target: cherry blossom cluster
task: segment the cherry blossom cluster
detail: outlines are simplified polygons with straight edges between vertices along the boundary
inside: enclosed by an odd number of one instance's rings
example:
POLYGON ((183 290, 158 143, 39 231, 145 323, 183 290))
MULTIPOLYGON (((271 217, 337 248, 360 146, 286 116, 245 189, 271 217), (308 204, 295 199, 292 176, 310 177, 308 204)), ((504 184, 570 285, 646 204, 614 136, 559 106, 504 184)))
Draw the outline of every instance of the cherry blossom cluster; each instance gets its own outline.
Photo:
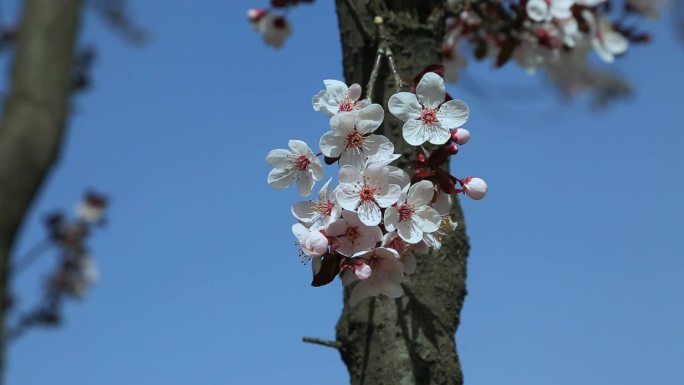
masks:
POLYGON ((39 326, 53 326, 58 324, 61 318, 61 309, 66 298, 82 299, 98 278, 98 270, 86 244, 87 239, 95 226, 102 226, 105 222, 105 213, 108 203, 107 197, 94 192, 87 192, 83 200, 76 207, 75 218, 69 219, 59 211, 48 216, 45 221, 47 233, 47 240, 36 247, 13 266, 14 273, 18 274, 28 267, 48 248, 53 247, 58 250, 58 262, 46 278, 43 297, 41 301, 33 308, 21 314, 15 325, 10 325, 8 334, 8 338, 16 338, 32 327, 39 326))
POLYGON ((322 135, 319 142, 320 152, 316 153, 302 140, 289 140, 289 149, 276 149, 269 152, 265 160, 273 167, 268 176, 269 185, 280 190, 295 183, 300 195, 309 196, 316 182, 324 179, 323 163, 339 165, 338 184, 333 187, 331 178, 324 183, 315 199, 294 203, 291 211, 297 222, 291 227, 304 261, 312 261, 313 286, 326 285, 341 273, 345 286, 354 283, 349 304, 354 305, 364 298, 374 296, 398 297, 403 294, 402 283, 405 275, 416 271, 416 257, 440 248, 443 237, 458 226, 450 217, 452 194, 463 193, 474 199, 482 199, 487 191, 487 185, 482 179, 474 177, 460 179, 450 175, 447 169, 450 156, 456 154, 459 146, 468 142, 471 133, 463 127, 470 113, 465 103, 447 96, 443 78, 437 73, 428 71, 421 75, 413 92, 397 92, 388 101, 389 112, 403 122, 403 139, 415 148, 416 154, 409 169, 401 169, 391 164, 402 155, 394 154, 395 146, 389 138, 377 132, 383 123, 385 112, 382 106, 362 97, 362 88, 357 83, 349 86, 338 80, 324 80, 325 88, 312 98, 313 109, 329 116, 330 130, 322 135))
POLYGON ((267 45, 277 48, 281 47, 287 39, 292 34, 292 27, 285 14, 290 7, 298 5, 300 3, 311 3, 315 0, 271 0, 271 5, 270 9, 254 8, 248 10, 247 14, 248 20, 254 30, 262 34, 263 41, 267 45))
POLYGON ((457 81, 460 70, 467 64, 463 49, 468 46, 474 48, 474 56, 479 59, 491 58, 499 68, 512 59, 528 72, 545 71, 551 81, 567 94, 571 94, 594 87, 612 88, 615 93, 625 89, 624 83, 608 71, 597 70, 590 65, 588 56, 592 50, 602 61, 610 63, 628 50, 630 43, 644 43, 650 41, 650 35, 637 31, 634 26, 626 26, 636 18, 641 17, 654 18, 665 0, 624 0, 621 4, 614 0, 531 0, 509 1, 487 0, 457 8, 456 2, 447 2, 453 6, 452 17, 448 19, 443 49, 447 80, 457 81), (619 19, 611 21, 610 16, 619 12, 619 19))

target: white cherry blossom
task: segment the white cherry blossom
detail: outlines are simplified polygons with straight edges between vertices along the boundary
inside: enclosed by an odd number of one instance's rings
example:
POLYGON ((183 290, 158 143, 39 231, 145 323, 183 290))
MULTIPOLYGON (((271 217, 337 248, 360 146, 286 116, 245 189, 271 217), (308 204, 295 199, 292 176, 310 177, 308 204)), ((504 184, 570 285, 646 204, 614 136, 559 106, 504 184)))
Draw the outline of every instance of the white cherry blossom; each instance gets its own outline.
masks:
POLYGON ((303 253, 308 256, 313 258, 320 257, 328 251, 328 238, 318 230, 312 230, 299 223, 292 225, 292 231, 299 243, 303 253))
POLYGON ((392 95, 388 102, 389 111, 399 119, 405 122, 403 128, 403 137, 410 145, 419 146, 426 142, 439 145, 447 142, 450 137, 450 129, 461 126, 467 121, 469 114, 467 105, 459 100, 452 100, 445 102, 445 90, 444 79, 434 72, 428 72, 421 79, 416 89, 416 93, 402 92, 392 95))
POLYGON ((327 228, 326 234, 331 237, 335 237, 333 244, 333 249, 343 255, 350 257, 357 253, 370 250, 375 247, 377 243, 381 241, 383 236, 382 232, 378 226, 367 226, 360 221, 358 215, 354 212, 345 210, 342 217, 327 228))
POLYGON ((526 5, 526 11, 529 18, 534 21, 539 22, 549 21, 554 18, 560 20, 570 18, 572 14, 570 9, 574 3, 574 0, 529 0, 526 5))
POLYGON ((585 10, 582 14, 590 27, 591 35, 591 42, 594 49, 598 56, 604 61, 608 63, 612 63, 615 56, 622 54, 627 51, 629 43, 627 39, 613 28, 611 23, 605 16, 601 16, 598 20, 594 17, 593 13, 585 10))
POLYGON ((320 148, 322 153, 329 158, 339 158, 340 166, 351 165, 358 169, 362 169, 368 157, 375 156, 382 158, 393 156, 394 146, 385 136, 372 134, 382 123, 384 116, 384 112, 381 106, 377 104, 373 104, 361 110, 356 115, 345 111, 335 115, 330 119, 331 131, 324 134, 320 140, 320 148))
MULTIPOLYGON (((401 285, 404 279, 403 267, 399 259, 398 253, 395 250, 381 247, 373 250, 357 254, 353 257, 366 259, 366 264, 371 268, 371 273, 369 277, 358 282, 352 289, 349 301, 350 306, 354 306, 360 302, 364 298, 381 295, 391 298, 397 298, 405 294, 401 285)), ((343 279, 343 284, 348 285, 358 279, 358 275, 351 272, 345 272, 343 279)))
POLYGON ((413 244, 420 242, 423 238, 423 233, 431 233, 438 230, 441 222, 440 214, 429 205, 434 195, 434 186, 430 181, 424 180, 411 186, 406 190, 403 191, 396 205, 386 208, 384 215, 384 223, 387 230, 392 231, 396 229, 400 237, 407 242, 413 244))
POLYGON ((304 141, 297 140, 290 140, 288 143, 290 150, 284 149, 277 149, 270 151, 265 160, 274 168, 268 175, 268 184, 272 187, 278 189, 283 189, 289 187, 296 179, 299 195, 306 196, 310 194, 315 182, 322 179, 323 175, 323 169, 321 163, 304 141))
POLYGON ((250 22, 254 30, 261 33, 265 44, 277 48, 281 47, 292 32, 290 24, 285 17, 274 14, 262 9, 250 9, 247 13, 250 22))
POLYGON ((312 98, 313 110, 323 112, 329 116, 333 116, 339 112, 355 112, 367 106, 369 102, 365 100, 359 100, 362 93, 362 89, 360 85, 355 83, 349 87, 343 82, 327 78, 324 82, 326 89, 321 91, 312 98))
POLYGON ((342 210, 337 201, 334 192, 329 190, 330 178, 323 186, 320 191, 318 201, 309 200, 295 203, 292 207, 292 214, 312 230, 325 230, 334 222, 340 218, 342 210))
POLYGON ((390 170, 388 166, 376 163, 371 163, 366 166, 362 172, 354 167, 348 165, 341 168, 339 174, 339 178, 340 184, 337 189, 337 200, 344 209, 357 212, 361 222, 369 226, 373 226, 378 225, 381 221, 381 207, 385 208, 397 202, 401 192, 399 186, 389 183, 389 178, 390 170))

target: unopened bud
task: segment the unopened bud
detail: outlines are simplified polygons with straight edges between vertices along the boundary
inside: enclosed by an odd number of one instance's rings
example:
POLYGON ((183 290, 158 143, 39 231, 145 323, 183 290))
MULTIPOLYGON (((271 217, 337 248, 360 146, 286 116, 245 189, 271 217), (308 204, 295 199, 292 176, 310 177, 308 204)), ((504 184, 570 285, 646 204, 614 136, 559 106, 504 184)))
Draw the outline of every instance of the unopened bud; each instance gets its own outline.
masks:
POLYGON ((364 263, 360 264, 356 264, 354 267, 354 272, 357 278, 361 280, 364 280, 370 277, 372 273, 372 269, 369 265, 364 262, 364 263))
POLYGON ((416 156, 416 160, 421 163, 423 163, 427 162, 427 160, 426 156, 422 153, 418 153, 416 156))
POLYGON ((471 198, 475 200, 479 200, 483 198, 486 194, 488 188, 486 183, 483 179, 475 177, 468 177, 463 180, 463 187, 466 194, 471 198))
POLYGON ((450 155, 454 155, 458 153, 458 149, 459 150, 457 145, 453 143, 450 144, 446 146, 446 150, 450 155))
POLYGON ((469 141, 470 137, 470 132, 466 129, 462 128, 458 128, 456 129, 452 129, 451 132, 451 137, 452 141, 453 141, 460 145, 466 144, 469 141))
POLYGON ((252 8, 247 11, 247 15, 248 19, 251 23, 255 23, 259 21, 267 12, 263 9, 256 8, 252 8))

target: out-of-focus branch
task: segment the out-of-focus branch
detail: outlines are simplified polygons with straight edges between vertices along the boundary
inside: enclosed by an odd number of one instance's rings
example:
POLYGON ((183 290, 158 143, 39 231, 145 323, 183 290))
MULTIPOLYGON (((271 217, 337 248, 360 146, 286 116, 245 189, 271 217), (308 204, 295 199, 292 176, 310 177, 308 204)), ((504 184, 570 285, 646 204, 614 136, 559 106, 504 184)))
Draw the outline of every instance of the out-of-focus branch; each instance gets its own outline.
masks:
POLYGON ((75 43, 82 5, 82 0, 26 0, 16 42, 16 48, 9 90, 0 124, 0 379, 4 371, 4 358, 5 336, 4 323, 8 297, 9 259, 16 235, 34 198, 57 158, 69 109, 69 99, 72 87, 72 69, 75 43))

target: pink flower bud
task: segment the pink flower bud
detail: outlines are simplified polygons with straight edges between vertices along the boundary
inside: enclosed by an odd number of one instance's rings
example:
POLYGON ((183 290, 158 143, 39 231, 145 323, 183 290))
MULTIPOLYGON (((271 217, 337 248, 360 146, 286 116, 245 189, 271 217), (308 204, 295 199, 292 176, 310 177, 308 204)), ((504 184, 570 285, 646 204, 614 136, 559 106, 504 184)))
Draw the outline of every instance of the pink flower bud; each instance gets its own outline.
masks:
POLYGON ((446 150, 450 155, 454 155, 458 153, 458 149, 459 150, 457 145, 453 143, 450 144, 446 146, 446 150))
POLYGON ((361 280, 364 280, 370 277, 372 273, 372 269, 368 264, 364 263, 360 264, 356 264, 354 267, 354 272, 357 278, 361 280))
POLYGON ((469 141, 470 137, 470 132, 466 129, 462 128, 458 128, 456 129, 452 129, 451 131, 451 135, 452 141, 453 141, 460 145, 466 144, 469 141))
POLYGON ((328 238, 319 231, 310 231, 301 238, 300 243, 302 251, 305 254, 311 257, 319 257, 326 253, 328 249, 328 238))
POLYGON ((486 195, 487 191, 487 184, 483 179, 475 177, 468 177, 463 180, 463 187, 465 191, 466 195, 475 200, 482 199, 486 195))
POLYGON ((255 23, 259 21, 267 12, 264 9, 252 8, 247 11, 247 16, 250 23, 255 23))

